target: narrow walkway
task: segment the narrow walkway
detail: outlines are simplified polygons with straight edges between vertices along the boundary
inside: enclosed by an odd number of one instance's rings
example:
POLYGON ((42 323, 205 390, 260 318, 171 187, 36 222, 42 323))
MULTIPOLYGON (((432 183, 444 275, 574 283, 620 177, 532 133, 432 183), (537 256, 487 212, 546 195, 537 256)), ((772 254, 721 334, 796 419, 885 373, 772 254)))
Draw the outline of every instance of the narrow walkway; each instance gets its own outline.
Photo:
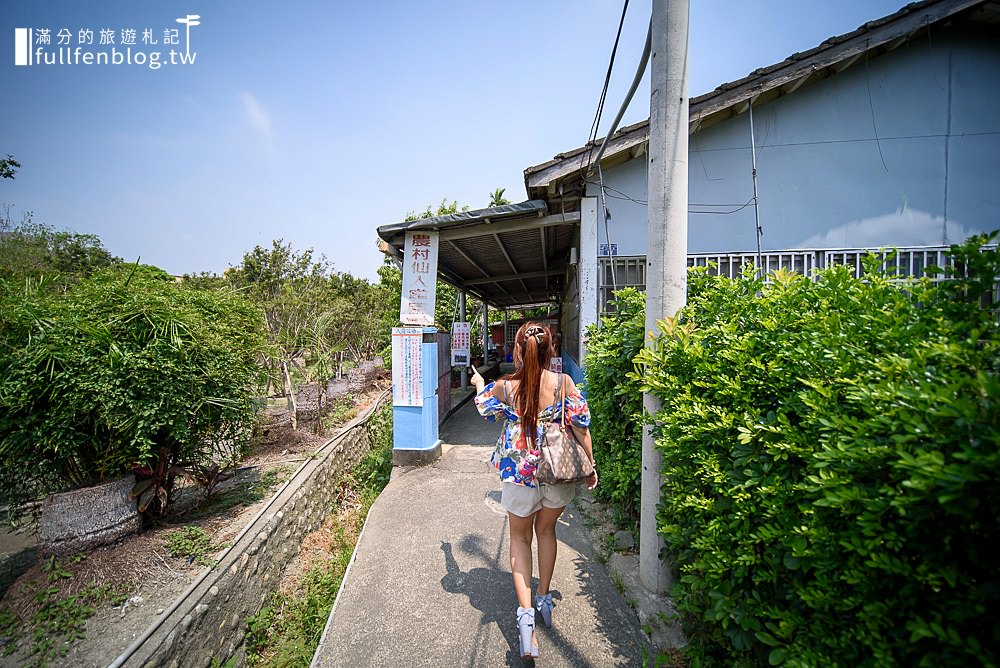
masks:
MULTIPOLYGON (((517 604, 510 574, 505 512, 499 504, 499 479, 487 462, 500 428, 481 419, 470 401, 459 409, 443 426, 444 454, 435 465, 396 473, 372 508, 312 665, 317 668, 379 666, 521 666, 515 618, 517 604)), ((641 666, 643 636, 636 616, 613 585, 606 569, 596 558, 579 510, 571 503, 557 528, 560 543, 552 590, 556 604, 552 629, 539 625, 540 665, 576 667, 641 666)))

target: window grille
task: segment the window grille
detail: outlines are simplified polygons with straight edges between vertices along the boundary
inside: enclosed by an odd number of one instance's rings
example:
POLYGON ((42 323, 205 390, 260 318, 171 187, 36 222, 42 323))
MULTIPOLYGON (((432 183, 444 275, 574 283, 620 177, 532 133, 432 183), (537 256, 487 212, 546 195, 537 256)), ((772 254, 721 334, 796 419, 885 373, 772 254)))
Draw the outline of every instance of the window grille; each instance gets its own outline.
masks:
MULTIPOLYGON (((755 253, 726 253, 724 254, 698 254, 688 255, 687 266, 709 266, 709 274, 714 275, 720 275, 729 278, 741 278, 745 265, 749 264, 756 268, 757 257, 755 253)), ((780 269, 797 272, 808 276, 816 267, 816 254, 812 251, 782 251, 778 252, 761 253, 761 259, 767 273, 780 269)))
MULTIPOLYGON (((823 266, 831 266, 835 264, 845 265, 853 269, 855 277, 860 278, 864 272, 861 260, 870 252, 882 258, 881 268, 887 275, 899 278, 919 278, 925 275, 925 270, 929 265, 944 268, 953 264, 947 254, 948 246, 911 248, 869 250, 863 249, 824 251, 823 266)), ((932 280, 943 280, 943 276, 937 275, 932 280)))
POLYGON ((599 257, 600 286, 599 291, 599 297, 602 313, 614 311, 613 292, 628 286, 644 292, 646 288, 645 275, 645 256, 615 257, 599 257))
MULTIPOLYGON (((851 267, 856 278, 864 275, 862 260, 870 252, 881 258, 881 269, 889 275, 899 279, 920 278, 926 275, 926 269, 930 266, 944 268, 954 265, 948 254, 949 246, 903 247, 896 249, 835 249, 774 251, 760 254, 767 273, 782 269, 811 276, 814 270, 838 264, 851 267)), ((602 314, 613 310, 613 291, 629 286, 644 292, 646 285, 645 256, 626 256, 622 257, 599 257, 600 286, 599 295, 602 314)), ((722 253, 690 254, 687 259, 687 266, 709 267, 709 274, 739 279, 746 264, 757 267, 757 254, 752 253, 722 253)), ((1000 303, 1000 281, 995 288, 992 303, 1000 303)), ((934 275, 933 281, 945 280, 944 275, 934 275)))

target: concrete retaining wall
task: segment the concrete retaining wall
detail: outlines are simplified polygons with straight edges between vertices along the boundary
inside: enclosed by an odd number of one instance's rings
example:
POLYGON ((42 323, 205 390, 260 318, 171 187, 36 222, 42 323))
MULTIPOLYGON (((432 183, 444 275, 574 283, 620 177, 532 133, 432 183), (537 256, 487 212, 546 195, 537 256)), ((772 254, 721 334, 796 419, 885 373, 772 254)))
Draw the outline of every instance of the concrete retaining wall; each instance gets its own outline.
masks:
MULTIPOLYGON (((33 536, 21 540, 29 545, 19 549, 12 549, 0 554, 0 599, 4 596, 8 588, 25 572, 35 564, 38 558, 38 550, 34 543, 36 542, 33 536)), ((0 534, 2 538, 9 538, 11 534, 0 534)))
POLYGON ((221 557, 217 565, 184 596, 173 604, 113 666, 162 666, 174 668, 210 666, 214 657, 221 665, 235 655, 238 666, 243 664, 245 656, 243 645, 246 621, 258 611, 278 585, 287 564, 298 553, 303 537, 319 527, 332 510, 337 492, 337 483, 342 474, 358 463, 372 446, 368 425, 371 414, 392 398, 385 392, 366 413, 350 423, 322 449, 320 458, 307 462, 221 557))

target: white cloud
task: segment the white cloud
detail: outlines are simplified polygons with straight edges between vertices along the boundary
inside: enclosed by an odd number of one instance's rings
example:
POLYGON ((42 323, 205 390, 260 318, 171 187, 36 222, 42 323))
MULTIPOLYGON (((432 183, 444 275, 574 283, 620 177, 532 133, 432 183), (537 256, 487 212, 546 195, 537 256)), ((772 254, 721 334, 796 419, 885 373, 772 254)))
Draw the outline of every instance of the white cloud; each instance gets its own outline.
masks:
POLYGON ((267 112, 260 104, 253 94, 246 92, 241 92, 240 96, 248 123, 256 130, 269 139, 272 137, 272 129, 270 117, 267 112))
POLYGON ((946 225, 942 217, 914 209, 902 208, 895 213, 872 217, 848 223, 815 235, 798 244, 798 248, 826 248, 849 247, 874 248, 885 246, 924 246, 945 245, 963 240, 977 231, 951 220, 946 225))

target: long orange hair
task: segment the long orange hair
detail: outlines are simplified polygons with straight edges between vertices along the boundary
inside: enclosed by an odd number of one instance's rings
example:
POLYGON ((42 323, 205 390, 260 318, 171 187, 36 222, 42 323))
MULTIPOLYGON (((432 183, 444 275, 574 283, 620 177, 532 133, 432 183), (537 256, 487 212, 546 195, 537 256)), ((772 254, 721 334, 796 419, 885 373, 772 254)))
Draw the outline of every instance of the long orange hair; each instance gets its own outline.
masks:
POLYGON ((543 370, 548 369, 554 353, 552 335, 547 327, 537 322, 526 322, 520 327, 515 336, 513 355, 515 372, 504 379, 517 382, 517 387, 512 396, 513 405, 521 417, 525 438, 529 433, 533 443, 537 432, 537 419, 539 408, 539 392, 543 370))

